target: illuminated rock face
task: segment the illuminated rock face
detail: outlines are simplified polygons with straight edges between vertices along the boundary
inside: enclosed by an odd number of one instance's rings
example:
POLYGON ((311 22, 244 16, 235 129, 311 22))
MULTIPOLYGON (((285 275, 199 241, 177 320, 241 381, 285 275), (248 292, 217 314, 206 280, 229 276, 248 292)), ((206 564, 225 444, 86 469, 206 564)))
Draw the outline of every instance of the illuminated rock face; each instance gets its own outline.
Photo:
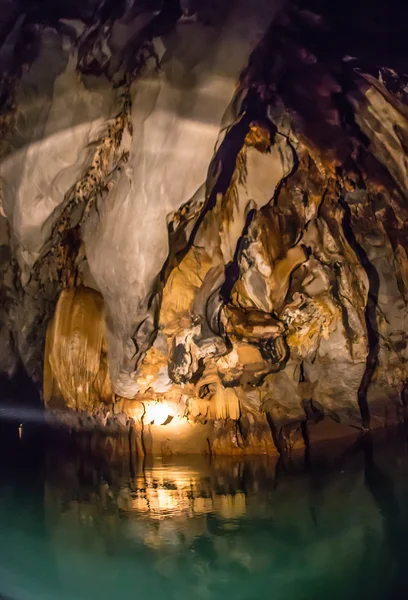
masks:
POLYGON ((3 188, 1 234, 4 238, 3 285, 7 299, 3 318, 13 337, 3 336, 5 372, 13 373, 13 346, 33 379, 42 377, 40 365, 44 353, 44 402, 69 424, 103 425, 109 433, 131 429, 136 452, 158 454, 202 452, 236 454, 291 452, 326 436, 347 436, 358 428, 384 426, 402 420, 406 401, 408 268, 407 255, 406 143, 408 123, 405 83, 387 64, 373 77, 365 58, 351 60, 340 46, 331 54, 330 24, 307 12, 277 14, 278 4, 231 1, 222 10, 204 2, 193 19, 183 18, 177 2, 167 2, 150 14, 135 4, 118 17, 96 13, 92 27, 84 15, 77 21, 63 19, 37 33, 37 54, 15 88, 15 108, 10 105, 2 123, 7 133, 0 170, 3 188), (41 344, 49 320, 45 354, 41 344))

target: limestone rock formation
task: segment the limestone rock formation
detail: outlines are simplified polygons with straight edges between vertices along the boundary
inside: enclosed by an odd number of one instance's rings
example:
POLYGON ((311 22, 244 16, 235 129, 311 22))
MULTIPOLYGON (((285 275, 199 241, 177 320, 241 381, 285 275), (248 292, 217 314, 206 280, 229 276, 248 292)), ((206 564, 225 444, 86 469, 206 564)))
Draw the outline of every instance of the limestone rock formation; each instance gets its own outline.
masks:
POLYGON ((96 0, 76 5, 57 1, 54 10, 8 6, 10 26, 2 35, 3 93, 1 158, 2 210, 1 225, 2 369, 10 378, 20 362, 35 382, 43 382, 46 409, 74 427, 102 426, 108 431, 131 429, 138 453, 206 452, 223 454, 286 453, 332 435, 333 422, 338 436, 400 422, 404 417, 407 398, 408 205, 407 201, 408 77, 398 37, 381 53, 359 42, 364 32, 356 19, 347 41, 341 17, 318 2, 273 3, 262 0, 229 0, 223 3, 197 2, 185 15, 177 0, 115 4, 96 0))

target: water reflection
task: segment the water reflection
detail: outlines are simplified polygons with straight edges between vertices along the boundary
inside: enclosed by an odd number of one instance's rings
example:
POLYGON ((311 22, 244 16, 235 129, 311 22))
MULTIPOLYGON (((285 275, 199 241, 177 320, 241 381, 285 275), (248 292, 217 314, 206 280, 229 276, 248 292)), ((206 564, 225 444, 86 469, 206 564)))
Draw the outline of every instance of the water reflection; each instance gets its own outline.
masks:
POLYGON ((0 525, 3 541, 0 547, 0 593, 15 599, 112 599, 124 594, 131 598, 181 599, 188 598, 218 599, 227 595, 239 600, 345 598, 381 599, 403 597, 408 588, 403 566, 406 562, 405 538, 408 515, 408 459, 404 446, 397 451, 376 451, 366 446, 366 452, 355 452, 346 463, 334 471, 292 475, 287 471, 277 479, 277 464, 271 459, 209 461, 201 460, 156 462, 136 469, 111 470, 105 465, 96 466, 76 456, 57 457, 54 453, 47 453, 42 468, 23 473, 18 467, 0 480, 0 525))
POLYGON ((121 487, 117 500, 119 509, 126 512, 146 513, 151 519, 162 519, 169 516, 175 517, 181 515, 185 518, 192 518, 203 514, 214 513, 223 518, 236 518, 244 515, 246 511, 246 497, 237 484, 234 493, 222 493, 225 482, 222 476, 215 482, 207 465, 203 460, 200 471, 197 467, 169 463, 155 465, 141 476, 137 477, 121 487))

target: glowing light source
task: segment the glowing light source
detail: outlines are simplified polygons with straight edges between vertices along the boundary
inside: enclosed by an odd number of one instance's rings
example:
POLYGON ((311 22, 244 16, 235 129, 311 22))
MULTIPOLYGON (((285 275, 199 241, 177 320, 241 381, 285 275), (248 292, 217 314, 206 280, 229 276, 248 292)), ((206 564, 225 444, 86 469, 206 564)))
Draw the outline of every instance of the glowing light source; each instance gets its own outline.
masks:
POLYGON ((144 418, 144 422, 147 424, 163 425, 167 420, 168 418, 172 416, 171 409, 168 404, 161 402, 152 402, 147 405, 146 410, 144 418))

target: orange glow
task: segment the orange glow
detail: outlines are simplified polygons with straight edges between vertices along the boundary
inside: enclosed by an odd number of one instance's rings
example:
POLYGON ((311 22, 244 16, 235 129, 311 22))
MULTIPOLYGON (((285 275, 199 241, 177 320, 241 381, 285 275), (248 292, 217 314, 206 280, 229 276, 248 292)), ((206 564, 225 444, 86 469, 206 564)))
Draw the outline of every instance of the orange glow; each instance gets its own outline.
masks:
POLYGON ((146 412, 144 418, 144 422, 147 424, 163 425, 170 416, 173 416, 171 408, 167 403, 161 402, 152 402, 146 405, 146 412))

